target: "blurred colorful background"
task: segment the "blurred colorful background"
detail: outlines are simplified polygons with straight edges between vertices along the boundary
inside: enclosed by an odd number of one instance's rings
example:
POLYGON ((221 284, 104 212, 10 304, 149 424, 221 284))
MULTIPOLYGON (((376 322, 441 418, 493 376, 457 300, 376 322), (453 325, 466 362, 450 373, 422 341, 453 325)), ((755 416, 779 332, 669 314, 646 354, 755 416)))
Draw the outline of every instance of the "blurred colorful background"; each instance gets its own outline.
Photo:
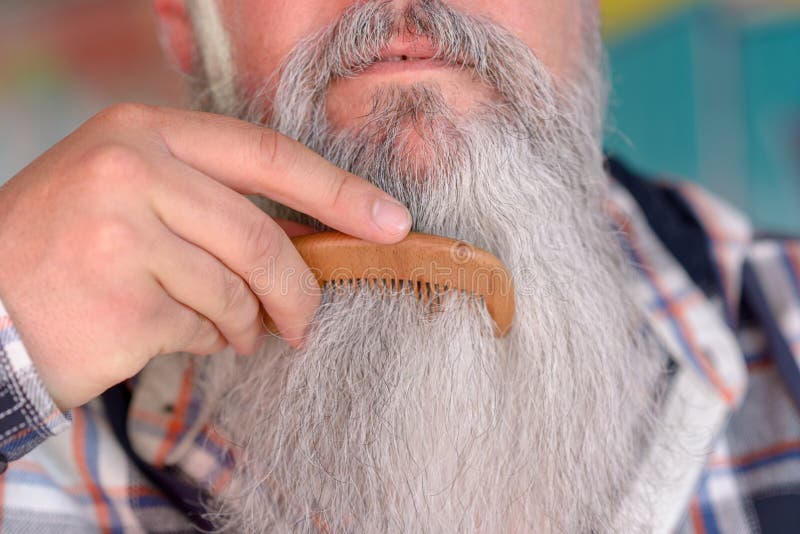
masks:
MULTIPOLYGON (((678 177, 697 181, 747 212, 760 230, 800 234, 800 0, 601 0, 613 83, 606 149, 641 170, 666 178, 678 177)), ((132 100, 158 104, 180 105, 183 100, 179 75, 162 58, 149 0, 2 0, 0 7, 0 182, 6 180, 94 113, 113 102, 132 100)))
POLYGON ((670 0, 603 0, 607 41, 609 49, 613 88, 606 144, 608 151, 647 171, 693 179, 748 212, 759 229, 800 234, 800 0, 724 0, 699 2, 670 0))

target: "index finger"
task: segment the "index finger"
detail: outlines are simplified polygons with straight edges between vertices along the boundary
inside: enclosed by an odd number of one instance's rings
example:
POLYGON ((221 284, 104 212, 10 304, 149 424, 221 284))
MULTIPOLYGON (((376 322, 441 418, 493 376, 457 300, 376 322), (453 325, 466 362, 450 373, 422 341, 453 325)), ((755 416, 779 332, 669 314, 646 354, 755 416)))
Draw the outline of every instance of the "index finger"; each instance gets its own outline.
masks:
POLYGON ((159 123, 158 129, 171 153, 180 160, 229 187, 243 194, 257 194, 267 197, 313 217, 325 224, 348 234, 379 243, 395 243, 404 238, 411 228, 411 217, 405 206, 367 181, 335 166, 302 144, 272 130, 228 117, 206 113, 174 110, 159 110, 165 116, 159 123))

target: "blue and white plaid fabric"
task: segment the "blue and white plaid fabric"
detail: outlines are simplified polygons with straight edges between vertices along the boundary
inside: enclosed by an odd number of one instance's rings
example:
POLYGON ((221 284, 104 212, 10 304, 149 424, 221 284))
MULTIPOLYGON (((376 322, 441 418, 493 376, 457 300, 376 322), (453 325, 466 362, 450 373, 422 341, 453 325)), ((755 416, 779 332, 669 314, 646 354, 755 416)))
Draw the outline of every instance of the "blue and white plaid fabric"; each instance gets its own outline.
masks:
MULTIPOLYGON (((663 404, 664 427, 638 469, 640 476, 622 507, 653 506, 658 532, 738 534, 745 532, 779 533, 800 531, 800 241, 755 237, 744 217, 694 185, 650 184, 613 163, 608 205, 623 243, 639 273, 632 286, 652 329, 675 365, 663 404)), ((0 332, 0 453, 11 462, 0 480, 0 533, 131 532, 183 532, 206 526, 198 515, 200 501, 226 485, 234 458, 224 442, 205 421, 207 410, 195 388, 196 372, 191 359, 179 356, 154 360, 135 380, 72 412, 72 422, 54 406, 41 385, 7 314, 1 311, 0 332)))
POLYGON ((69 416, 58 409, 42 383, 4 306, 0 301, 0 473, 4 470, 8 461, 19 458, 50 436, 56 435, 69 426, 69 416))

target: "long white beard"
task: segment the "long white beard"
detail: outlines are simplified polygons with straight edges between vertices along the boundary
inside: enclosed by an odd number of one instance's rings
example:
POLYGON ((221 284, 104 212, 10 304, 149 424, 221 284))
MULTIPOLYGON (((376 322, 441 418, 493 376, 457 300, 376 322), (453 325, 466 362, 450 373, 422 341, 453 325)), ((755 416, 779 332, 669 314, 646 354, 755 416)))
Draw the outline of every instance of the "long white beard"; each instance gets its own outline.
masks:
MULTIPOLYGON (((272 126, 299 139, 340 166, 373 181, 410 206, 416 230, 465 240, 499 255, 515 276, 517 313, 509 338, 493 338, 491 318, 464 295, 446 295, 442 311, 431 314, 417 298, 396 292, 389 298, 362 287, 327 288, 305 349, 295 351, 273 338, 259 355, 243 359, 213 358, 206 363, 207 395, 217 403, 216 423, 238 453, 232 480, 211 511, 219 527, 241 532, 601 532, 619 523, 618 508, 645 450, 656 413, 655 399, 663 365, 645 334, 643 321, 626 291, 631 273, 602 206, 605 178, 596 132, 600 89, 583 83, 584 92, 559 90, 529 51, 507 35, 481 27, 515 55, 507 59, 520 74, 498 82, 500 101, 480 103, 464 117, 452 112, 435 85, 395 88, 375 94, 375 109, 358 130, 331 131, 316 92, 299 90, 309 53, 297 53, 286 68, 273 109, 272 126), (512 102, 506 93, 515 89, 518 99, 512 102)), ((629 531, 647 529, 647 513, 624 519, 629 531)), ((264 202, 266 210, 305 221, 304 217, 264 202)), ((427 9, 447 9, 430 1, 427 9)))

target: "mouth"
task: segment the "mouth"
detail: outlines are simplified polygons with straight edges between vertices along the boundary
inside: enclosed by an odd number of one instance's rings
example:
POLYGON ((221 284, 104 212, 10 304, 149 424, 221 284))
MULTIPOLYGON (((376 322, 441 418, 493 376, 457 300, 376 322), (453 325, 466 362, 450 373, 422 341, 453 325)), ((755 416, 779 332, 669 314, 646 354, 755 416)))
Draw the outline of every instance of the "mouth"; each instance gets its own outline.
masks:
POLYGON ((463 64, 459 62, 448 61, 441 59, 437 49, 426 39, 416 39, 412 40, 400 38, 394 41, 382 51, 381 55, 359 73, 359 75, 381 75, 397 73, 407 73, 458 68, 464 68, 463 64))
POLYGON ((362 71, 360 75, 371 75, 396 73, 425 71, 434 69, 438 70, 453 67, 453 64, 438 59, 430 58, 407 58, 404 56, 391 56, 377 61, 362 71))

